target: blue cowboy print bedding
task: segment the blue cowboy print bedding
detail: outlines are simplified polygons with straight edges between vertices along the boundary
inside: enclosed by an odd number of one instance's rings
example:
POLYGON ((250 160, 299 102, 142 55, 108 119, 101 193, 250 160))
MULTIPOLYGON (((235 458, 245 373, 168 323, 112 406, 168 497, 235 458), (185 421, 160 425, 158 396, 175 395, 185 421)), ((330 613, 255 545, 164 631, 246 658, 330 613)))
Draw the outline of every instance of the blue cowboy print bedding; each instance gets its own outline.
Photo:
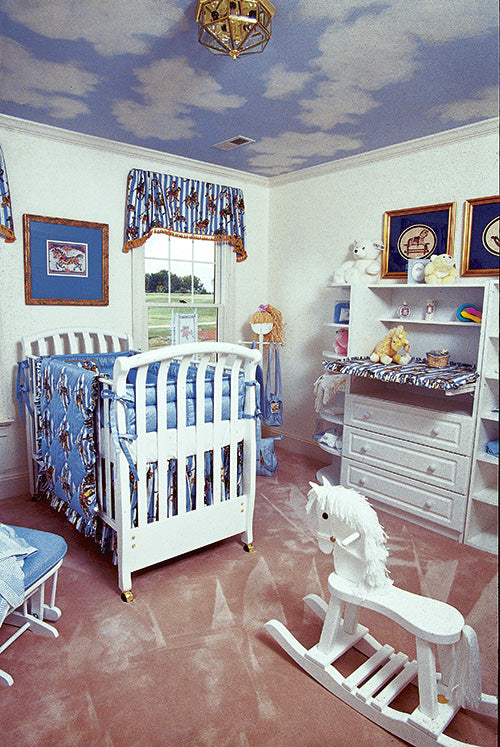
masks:
MULTIPOLYGON (((97 456, 94 428, 95 407, 100 403, 101 387, 98 376, 111 377, 115 360, 120 355, 132 355, 132 352, 91 355, 69 355, 41 357, 37 361, 39 400, 37 416, 41 425, 38 449, 40 467, 37 490, 50 499, 53 506, 64 511, 76 528, 93 537, 98 533, 103 547, 109 540, 109 531, 99 526, 94 464, 97 456)), ((146 384, 146 431, 154 431, 156 427, 157 378, 159 362, 149 366, 146 384)), ((166 390, 167 402, 167 427, 175 428, 177 424, 176 385, 180 362, 174 359, 169 367, 166 390)), ((196 418, 196 365, 191 365, 188 370, 186 392, 186 426, 194 425, 196 418)), ((135 434, 135 390, 134 386, 136 371, 131 370, 125 402, 127 409, 127 435, 135 434)), ((214 369, 207 368, 205 379, 205 422, 213 422, 214 369)), ((168 516, 177 513, 177 460, 172 459, 169 468, 169 497, 168 516)), ((195 458, 189 456, 185 470, 185 478, 189 486, 187 511, 195 507, 195 458)), ((210 505, 212 501, 213 459, 211 452, 206 452, 204 465, 205 503, 210 505)), ((157 493, 155 488, 156 466, 152 464, 147 474, 148 492, 151 496, 150 521, 155 521, 157 493)), ((223 376, 222 395, 222 419, 229 419, 231 382, 228 374, 223 376)), ((238 385, 238 416, 243 417, 245 388, 244 376, 240 374, 238 385)), ((222 449, 224 487, 228 498, 229 449, 222 449)), ((135 507, 134 496, 137 477, 131 464, 131 520, 134 525, 135 507)), ((241 481, 243 456, 241 443, 238 449, 238 483, 241 481)))

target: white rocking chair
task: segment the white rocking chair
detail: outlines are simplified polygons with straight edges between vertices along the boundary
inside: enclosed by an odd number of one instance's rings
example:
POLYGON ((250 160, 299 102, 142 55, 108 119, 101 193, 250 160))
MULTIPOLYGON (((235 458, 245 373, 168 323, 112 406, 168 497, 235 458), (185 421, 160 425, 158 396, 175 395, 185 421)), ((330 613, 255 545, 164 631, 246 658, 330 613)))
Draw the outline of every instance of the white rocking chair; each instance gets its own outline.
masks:
POLYGON ((448 604, 394 587, 388 577, 385 564, 386 557, 385 536, 375 512, 364 497, 354 491, 325 484, 321 486, 312 485, 308 509, 316 505, 319 525, 318 540, 322 551, 333 552, 336 572, 329 574, 328 585, 331 597, 328 605, 317 595, 308 595, 303 600, 324 622, 318 643, 307 651, 281 622, 270 620, 265 628, 292 658, 327 689, 364 716, 409 743, 421 747, 438 744, 447 747, 471 744, 458 741, 443 733, 459 709, 463 707, 490 716, 497 716, 497 698, 482 693, 477 637, 460 613, 448 604), (381 645, 358 620, 361 608, 373 610, 391 619, 415 636, 417 657, 414 662, 388 644, 381 645), (391 706, 396 697, 414 680, 418 681, 419 706, 411 713, 403 712, 391 706), (352 647, 369 657, 348 676, 343 676, 334 663, 352 647), (442 672, 437 672, 436 657, 442 672))
MULTIPOLYGON (((46 621, 57 621, 62 613, 55 604, 58 571, 68 548, 63 538, 55 534, 21 527, 12 527, 17 535, 38 551, 25 557, 23 566, 24 578, 24 596, 21 604, 8 610, 3 624, 14 626, 18 629, 0 646, 0 654, 27 630, 52 638, 57 638, 59 634, 55 627, 46 621), (46 594, 46 584, 50 580, 50 593, 46 594)), ((0 668, 0 682, 9 686, 13 685, 13 677, 0 668)))

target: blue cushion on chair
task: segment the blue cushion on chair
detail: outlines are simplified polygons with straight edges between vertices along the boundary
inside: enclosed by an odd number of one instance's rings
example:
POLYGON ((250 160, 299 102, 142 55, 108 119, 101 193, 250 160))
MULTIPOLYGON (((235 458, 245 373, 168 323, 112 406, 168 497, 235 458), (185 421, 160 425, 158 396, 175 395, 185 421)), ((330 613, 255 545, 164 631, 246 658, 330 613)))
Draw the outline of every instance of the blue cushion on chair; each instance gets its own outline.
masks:
POLYGON ((25 540, 30 545, 37 548, 37 552, 33 553, 25 558, 23 567, 25 588, 29 587, 39 579, 59 562, 65 556, 67 549, 67 545, 64 539, 58 535, 52 533, 21 527, 12 527, 17 535, 25 540))

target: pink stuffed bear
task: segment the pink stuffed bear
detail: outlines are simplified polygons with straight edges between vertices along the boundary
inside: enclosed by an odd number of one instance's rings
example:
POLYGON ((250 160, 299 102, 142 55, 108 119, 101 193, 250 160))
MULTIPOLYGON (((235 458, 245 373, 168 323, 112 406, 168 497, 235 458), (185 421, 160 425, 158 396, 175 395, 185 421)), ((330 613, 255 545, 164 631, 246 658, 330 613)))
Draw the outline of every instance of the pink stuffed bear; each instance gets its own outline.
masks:
POLYGON ((334 349, 337 355, 343 356, 347 356, 348 336, 348 329, 340 329, 335 332, 334 349))

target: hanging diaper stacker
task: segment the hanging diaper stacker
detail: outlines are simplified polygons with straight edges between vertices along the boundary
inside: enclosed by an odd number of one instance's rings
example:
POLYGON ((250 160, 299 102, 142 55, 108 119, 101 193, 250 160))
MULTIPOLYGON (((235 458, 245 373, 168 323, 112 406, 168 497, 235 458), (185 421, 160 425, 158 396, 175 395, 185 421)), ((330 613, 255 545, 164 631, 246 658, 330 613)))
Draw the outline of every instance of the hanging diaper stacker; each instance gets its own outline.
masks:
POLYGON ((282 388, 281 373, 278 345, 270 342, 269 349, 268 363, 265 388, 264 419, 267 426, 281 426, 283 422, 282 388), (272 378, 272 374, 273 356, 274 358, 274 388, 271 382, 272 378))
POLYGON ((272 620, 265 624, 266 629, 287 653, 316 680, 332 693, 361 714, 389 732, 417 747, 429 747, 436 744, 447 747, 471 745, 443 733, 461 707, 493 718, 497 716, 497 698, 483 693, 482 688, 477 637, 458 610, 443 602, 394 587, 386 569, 386 537, 375 512, 365 497, 353 490, 331 485, 323 479, 323 485, 312 485, 306 510, 316 509, 319 527, 317 534, 320 549, 327 554, 333 551, 335 570, 327 579, 331 597, 328 604, 315 594, 307 595, 303 600, 324 623, 318 643, 309 649, 304 648, 280 621, 272 620), (358 620, 361 609, 373 610, 394 621, 415 636, 417 656, 415 662, 388 644, 380 644, 358 620), (392 703, 413 680, 418 683, 419 705, 410 713, 399 710, 392 703), (353 647, 368 658, 345 677, 336 666, 341 657, 353 647), (436 658, 442 671, 437 673, 436 658))

